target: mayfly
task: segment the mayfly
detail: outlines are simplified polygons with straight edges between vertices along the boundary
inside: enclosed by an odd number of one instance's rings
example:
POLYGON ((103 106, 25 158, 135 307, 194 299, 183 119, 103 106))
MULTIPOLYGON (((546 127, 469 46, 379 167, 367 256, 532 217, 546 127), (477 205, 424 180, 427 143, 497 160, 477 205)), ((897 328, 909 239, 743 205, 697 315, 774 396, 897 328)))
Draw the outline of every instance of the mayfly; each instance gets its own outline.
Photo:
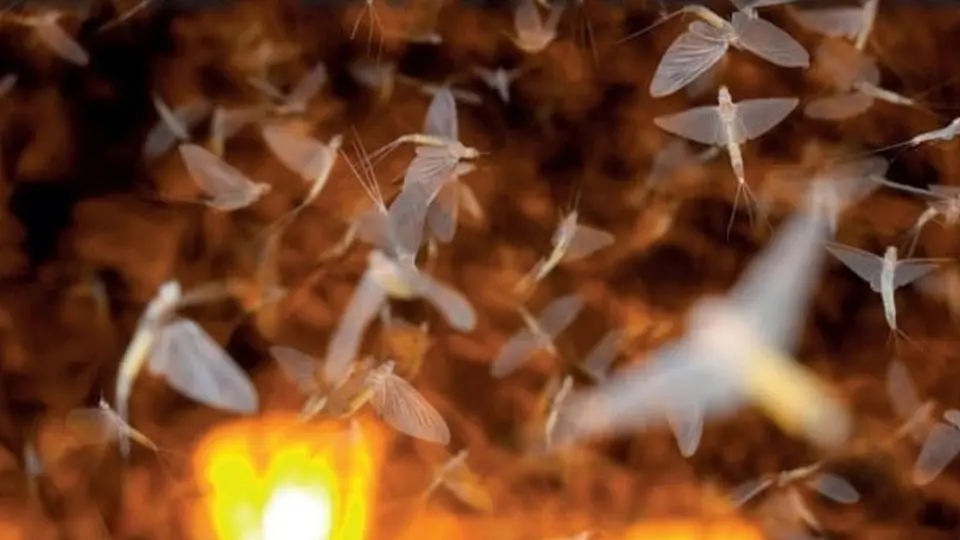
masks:
POLYGON ((338 134, 331 137, 327 143, 323 143, 310 137, 298 134, 285 127, 273 125, 264 127, 262 133, 264 140, 269 148, 283 165, 300 176, 305 181, 310 183, 310 189, 303 201, 288 214, 291 218, 313 203, 325 187, 336 162, 338 153, 342 145, 342 136, 338 134))
POLYGON ((875 179, 881 184, 901 191, 926 197, 931 199, 926 208, 917 219, 909 231, 912 236, 907 252, 908 256, 912 256, 923 228, 929 223, 941 217, 945 226, 950 227, 956 227, 960 222, 960 187, 945 185, 931 185, 926 189, 917 188, 897 183, 879 177, 875 179))
POLYGON ((902 106, 919 107, 918 101, 880 87, 881 76, 875 60, 854 48, 844 42, 825 40, 818 49, 815 56, 815 66, 822 70, 824 74, 838 93, 813 100, 807 104, 804 111, 806 116, 819 119, 838 120, 858 115, 864 112, 877 100, 902 106))
POLYGON ((935 479, 950 463, 960 452, 960 410, 950 409, 943 413, 944 422, 938 421, 933 424, 924 442, 914 467, 913 474, 913 482, 917 485, 926 485, 935 479))
POLYGON ((730 231, 741 194, 745 196, 748 206, 753 202, 752 192, 746 182, 741 145, 762 135, 783 121, 798 104, 798 98, 780 98, 752 99, 734 103, 726 86, 721 86, 718 95, 718 105, 696 107, 677 114, 655 118, 654 123, 662 129, 673 134, 703 144, 726 148, 738 185, 733 205, 733 212, 727 226, 727 236, 730 231))
POLYGON ((296 85, 286 94, 264 79, 254 77, 249 79, 249 83, 272 99, 280 102, 276 107, 275 112, 280 115, 293 114, 302 114, 306 112, 308 103, 328 81, 328 73, 324 62, 319 62, 298 81, 296 85))
POLYGON ((789 11, 794 18, 802 27, 833 37, 843 38, 854 41, 855 49, 864 50, 873 28, 878 10, 880 0, 865 0, 860 7, 838 7, 803 10, 797 9, 789 11))
POLYGON ((459 140, 458 124, 454 97, 448 86, 436 93, 428 109, 422 134, 405 135, 374 153, 371 159, 404 142, 411 142, 417 145, 416 155, 406 170, 401 191, 388 208, 388 220, 399 260, 405 264, 412 265, 422 243, 424 225, 428 208, 444 184, 452 179, 459 163, 465 159, 473 159, 479 156, 479 152, 462 144, 459 140))
POLYGON ((128 424, 109 404, 102 395, 96 407, 75 409, 70 411, 67 415, 65 421, 67 428, 84 443, 89 444, 100 445, 115 441, 120 441, 120 448, 124 458, 129 457, 129 446, 127 441, 131 440, 155 452, 159 451, 158 446, 145 435, 128 424))
POLYGON ((726 297, 703 298, 693 307, 687 334, 656 351, 651 359, 593 388, 571 396, 568 402, 569 438, 575 440, 600 432, 640 429, 666 419, 694 426, 704 418, 729 415, 751 401, 790 434, 803 436, 822 448, 835 448, 847 442, 852 424, 848 410, 817 376, 792 360, 788 354, 794 347, 824 258, 822 244, 829 233, 827 221, 817 208, 808 208, 791 216, 726 297))
POLYGON ((535 0, 519 0, 514 15, 514 25, 516 36, 510 35, 509 37, 521 51, 530 54, 536 54, 547 48, 557 37, 557 30, 561 16, 566 6, 566 2, 555 2, 550 6, 550 10, 546 20, 544 21, 537 7, 535 0))
POLYGON ((492 90, 495 91, 503 103, 509 103, 511 94, 510 90, 511 86, 526 70, 525 68, 517 68, 510 70, 498 67, 493 70, 478 66, 474 66, 471 71, 492 90))
POLYGON ((551 239, 552 249, 548 256, 541 258, 530 272, 520 280, 517 286, 517 291, 525 291, 545 278, 557 266, 562 263, 573 262, 584 259, 595 252, 614 243, 615 239, 613 235, 599 229, 578 223, 578 210, 573 209, 561 219, 551 239))
POLYGON ((442 91, 447 90, 451 93, 457 102, 473 105, 478 105, 482 103, 482 99, 480 95, 471 91, 454 88, 447 83, 436 83, 428 82, 398 73, 395 76, 395 80, 415 87, 420 93, 428 96, 435 97, 437 93, 442 91))
POLYGON ((191 139, 190 132, 211 113, 211 106, 209 102, 203 99, 194 100, 171 110, 159 96, 154 94, 152 98, 153 105, 159 117, 159 121, 147 134, 143 148, 143 157, 147 160, 155 159, 169 151, 177 142, 184 143, 191 139))
POLYGON ((900 142, 877 149, 869 152, 873 154, 904 147, 913 148, 925 143, 936 141, 951 141, 957 138, 960 133, 960 117, 957 117, 944 127, 919 134, 906 141, 900 142))
POLYGON ((62 59, 80 66, 88 66, 90 61, 89 54, 78 42, 60 27, 59 22, 64 13, 57 11, 51 11, 40 15, 24 17, 5 13, 0 14, 0 20, 7 20, 15 24, 31 28, 39 40, 49 49, 62 59))
MULTIPOLYGON (((157 295, 147 306, 138 324, 136 331, 121 360, 115 388, 116 410, 120 419, 127 423, 129 398, 136 378, 145 365, 151 374, 164 377, 172 387, 189 398, 214 407, 246 414, 255 412, 258 407, 258 395, 250 379, 233 361, 227 353, 196 323, 188 319, 177 317, 175 311, 181 307, 223 298, 226 294, 221 286, 205 286, 182 294, 178 281, 168 281, 160 286, 157 295)), ((125 455, 129 452, 129 439, 123 435, 120 439, 121 452, 125 455)))
POLYGON ((731 498, 736 506, 740 507, 767 489, 772 487, 790 490, 795 490, 795 485, 801 482, 807 487, 819 493, 832 501, 844 504, 852 504, 860 501, 860 494, 848 481, 832 473, 820 472, 821 463, 817 463, 808 466, 767 475, 744 483, 734 489, 731 498))
POLYGON ((472 509, 481 512, 491 512, 494 506, 492 496, 483 484, 479 476, 472 471, 467 463, 468 449, 463 449, 442 463, 433 473, 431 481, 424 494, 424 498, 428 498, 441 487, 472 509))
POLYGON ((319 375, 320 362, 316 359, 291 347, 279 346, 271 346, 270 351, 271 356, 276 360, 287 379, 294 383, 307 398, 300 412, 300 421, 308 421, 322 412, 325 408, 332 394, 341 388, 347 382, 353 371, 347 373, 336 385, 326 385, 319 375))
POLYGON ((491 365, 490 372, 493 377, 502 378, 514 372, 537 351, 544 350, 554 356, 558 354, 554 344, 555 339, 571 324, 583 308, 583 300, 577 293, 555 299, 549 304, 535 317, 520 305, 519 310, 524 322, 524 327, 511 337, 501 349, 491 365))
MULTIPOLYGON (((650 92, 652 97, 663 97, 678 91, 692 82, 718 62, 732 46, 738 49, 747 50, 778 66, 804 68, 809 67, 809 53, 788 34, 773 24, 755 15, 751 16, 741 11, 734 12, 729 22, 704 6, 690 5, 674 13, 693 13, 702 19, 691 23, 686 31, 673 42, 664 54, 650 84, 650 92)), ((655 24, 663 23, 664 19, 655 24)))
POLYGON ((363 393, 380 418, 396 430, 416 438, 444 445, 450 442, 450 430, 442 417, 410 383, 394 373, 395 364, 393 360, 389 360, 367 371, 364 380, 365 389, 363 393))
POLYGON ((369 253, 367 268, 338 324, 328 345, 325 357, 324 376, 329 385, 341 381, 356 357, 362 337, 367 327, 385 304, 389 298, 408 299, 421 298, 434 305, 449 324, 457 330, 467 332, 472 331, 476 324, 476 314, 470 303, 462 294, 424 274, 398 263, 380 251, 374 250, 369 253))
POLYGON ((180 153, 190 175, 196 183, 210 198, 205 201, 206 205, 216 210, 228 212, 247 207, 257 201, 271 190, 271 185, 252 181, 241 172, 201 146, 190 143, 180 145, 180 153))
POLYGON ((880 294, 883 302, 885 319, 890 329, 890 335, 907 336, 897 327, 895 297, 895 290, 911 283, 935 271, 951 260, 949 259, 898 259, 898 249, 894 246, 887 247, 882 257, 856 248, 836 243, 830 243, 826 246, 828 251, 854 273, 869 284, 871 290, 880 294))

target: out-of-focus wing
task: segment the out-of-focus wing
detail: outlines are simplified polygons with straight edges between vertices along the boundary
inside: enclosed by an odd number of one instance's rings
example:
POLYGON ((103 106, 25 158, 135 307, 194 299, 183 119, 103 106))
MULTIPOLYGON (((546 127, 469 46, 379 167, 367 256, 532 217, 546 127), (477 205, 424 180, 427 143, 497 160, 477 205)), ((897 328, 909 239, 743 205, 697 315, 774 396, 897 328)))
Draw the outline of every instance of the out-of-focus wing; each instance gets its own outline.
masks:
POLYGON ((415 258, 423 241, 423 231, 430 199, 428 191, 424 185, 417 183, 405 183, 403 188, 395 199, 390 204, 387 215, 388 225, 388 230, 398 256, 403 257, 415 258))
POLYGON ((909 284, 937 270, 946 264, 951 262, 951 259, 906 259, 897 261, 894 273, 893 284, 894 288, 898 288, 909 284))
POLYGON ((665 416, 668 424, 676 439, 680 453, 683 457, 688 458, 694 455, 699 446, 702 436, 704 419, 704 415, 699 403, 695 400, 681 400, 679 405, 672 404, 668 406, 665 416))
POLYGON ((84 48, 60 27, 56 17, 44 16, 37 21, 34 28, 38 39, 57 55, 66 60, 77 65, 84 66, 89 65, 89 55, 84 48))
POLYGON ((155 348, 150 355, 149 366, 151 373, 164 376, 172 387, 189 398, 210 406, 243 414, 252 414, 258 410, 258 398, 256 390, 250 378, 216 342, 196 323, 188 319, 180 318, 165 326, 161 331, 155 348))
POLYGON ((327 348, 324 363, 324 379, 332 386, 336 386, 349 374, 350 368, 357 356, 363 334, 370 322, 376 317, 387 298, 386 293, 367 271, 360 280, 348 305, 342 316, 327 348))
POLYGON ((413 283, 413 287, 421 297, 434 306, 451 326, 460 331, 468 332, 473 330, 476 325, 476 313, 466 297, 457 291, 445 285, 438 282, 428 275, 411 270, 408 277, 413 283))
POLYGON ((652 97, 663 97, 683 88, 707 71, 721 59, 728 49, 728 44, 722 31, 701 21, 693 21, 687 31, 680 35, 670 46, 664 54, 651 82, 650 91, 652 97))
POLYGON ((608 371, 619 353, 624 341, 624 333, 620 330, 616 329, 608 332, 603 336, 591 350, 581 364, 582 370, 597 381, 603 380, 607 375, 608 371))
POLYGON ((772 63, 785 67, 809 67, 810 61, 808 52, 797 41, 784 31, 775 25, 758 17, 754 17, 739 11, 732 14, 731 23, 738 38, 738 42, 742 47, 772 63))
POLYGON ((654 123, 663 130, 683 138, 707 145, 722 145, 726 143, 726 138, 717 106, 703 106, 693 108, 676 114, 654 118, 654 123))
POLYGON ((502 378, 516 371, 524 362, 528 360, 533 353, 541 347, 540 340, 524 327, 515 334, 504 344, 491 364, 490 369, 491 375, 496 378, 502 378))
POLYGON ((729 498, 735 507, 741 507, 773 484, 773 478, 768 476, 763 477, 747 481, 734 488, 729 494, 729 498))
POLYGON ((887 392, 894 410, 901 419, 906 420, 910 419, 921 406, 921 401, 918 395, 913 381, 908 371, 903 363, 895 359, 889 365, 886 381, 887 392))
POLYGON ((792 112, 799 102, 798 98, 770 98, 766 99, 754 99, 742 101, 735 104, 735 143, 740 144, 758 137, 767 132, 780 123, 792 112))
POLYGON ((960 431, 954 426, 938 422, 931 429, 924 443, 914 467, 913 474, 913 482, 917 485, 926 485, 936 478, 960 452, 960 431))
POLYGON ((65 419, 65 424, 69 431, 81 442, 87 444, 104 444, 119 437, 120 425, 116 416, 111 410, 97 407, 70 410, 65 419))
POLYGON ((613 235, 605 231, 584 225, 578 224, 563 256, 562 262, 573 262, 584 258, 597 251, 614 243, 615 239, 613 235))
POLYGON ((449 443, 450 433, 448 426, 440 415, 413 386, 398 376, 391 374, 384 377, 380 384, 375 388, 371 400, 371 404, 383 420, 399 431, 420 439, 445 445, 449 443))
POLYGON ((807 117, 825 120, 841 120, 862 114, 872 106, 875 98, 858 91, 837 94, 813 100, 805 106, 804 113, 807 117))
POLYGON ((859 34, 863 24, 863 9, 858 7, 840 7, 831 8, 804 10, 790 10, 791 16, 802 26, 808 29, 828 36, 853 39, 859 34))
POLYGON ((310 137, 298 135, 283 127, 275 125, 263 127, 262 134, 265 142, 272 152, 283 165, 300 176, 305 181, 312 182, 332 168, 337 153, 331 151, 326 145, 310 137))
POLYGON ((860 494, 848 481, 841 477, 830 473, 818 473, 811 478, 806 482, 809 487, 815 490, 827 498, 839 503, 846 504, 852 504, 860 501, 860 494))
POLYGON ((876 291, 880 291, 880 277, 883 265, 883 258, 871 253, 855 248, 837 243, 831 242, 825 248, 849 269, 869 284, 872 290, 876 291))
POLYGON ((326 67, 323 62, 319 62, 296 84, 287 97, 287 105, 293 109, 299 111, 304 110, 308 102, 320 89, 328 81, 328 75, 326 67))
POLYGON ((577 294, 571 294, 554 300, 537 315, 537 323, 541 331, 550 337, 555 338, 572 323, 582 309, 584 304, 582 297, 577 294))
POLYGON ((281 346, 272 346, 269 351, 280 366, 282 371, 287 378, 296 384, 301 391, 306 394, 312 394, 320 391, 315 377, 319 364, 318 360, 293 348, 281 346))
POLYGON ((204 148, 195 144, 181 144, 180 152, 189 173, 199 187, 209 194, 213 199, 207 203, 212 207, 224 210, 231 210, 245 205, 252 199, 251 191, 255 189, 254 184, 244 174, 204 148))
POLYGON ((442 243, 448 243, 452 241, 456 233, 459 204, 459 182, 451 181, 444 184, 440 189, 436 197, 427 210, 426 222, 433 236, 442 243))
MULTIPOLYGON (((171 130, 169 122, 161 116, 161 120, 148 132, 143 148, 143 155, 145 159, 154 159, 171 149, 174 144, 178 139, 178 135, 171 130)), ((211 112, 211 104, 205 100, 197 100, 178 107, 171 111, 171 115, 174 121, 185 128, 187 132, 192 129, 211 112)))
POLYGON ((459 140, 457 115, 455 98, 449 86, 443 86, 435 93, 427 111, 424 126, 424 134, 435 136, 446 140, 455 141, 459 140))

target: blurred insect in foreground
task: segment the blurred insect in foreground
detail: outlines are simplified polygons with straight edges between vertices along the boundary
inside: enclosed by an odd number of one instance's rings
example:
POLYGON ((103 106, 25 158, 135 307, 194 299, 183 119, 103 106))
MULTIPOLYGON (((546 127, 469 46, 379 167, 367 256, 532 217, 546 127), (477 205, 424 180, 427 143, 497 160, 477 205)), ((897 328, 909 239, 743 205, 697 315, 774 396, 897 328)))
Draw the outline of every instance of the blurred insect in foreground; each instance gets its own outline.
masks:
POLYGON ((915 100, 880 87, 881 76, 875 60, 844 42, 832 40, 823 40, 815 55, 815 67, 821 70, 838 93, 813 100, 806 105, 804 111, 805 115, 812 118, 832 120, 839 120, 858 115, 868 110, 876 99, 898 105, 913 107, 920 107, 915 100))
POLYGON ((7 13, 0 13, 0 21, 6 21, 32 29, 37 38, 51 51, 64 60, 80 66, 88 67, 90 60, 89 55, 85 49, 59 26, 59 22, 65 13, 58 11, 49 11, 40 15, 28 16, 20 16, 7 13))
POLYGON ((342 145, 342 136, 338 134, 331 137, 326 144, 312 138, 298 134, 285 127, 273 125, 264 127, 261 134, 270 149, 282 164, 310 184, 310 189, 303 201, 278 221, 287 223, 316 200, 326 185, 336 162, 338 153, 342 145))
POLYGON ((508 35, 518 48, 525 53, 534 54, 541 52, 557 37, 557 30, 561 16, 566 6, 566 2, 562 1, 554 2, 549 8, 549 13, 545 22, 542 18, 535 0, 519 0, 514 15, 514 24, 516 36, 508 35))
POLYGON ((471 71, 486 84, 489 88, 497 93, 503 103, 510 103, 510 86, 515 81, 527 70, 522 67, 509 70, 499 67, 492 70, 479 66, 474 66, 471 71))
POLYGON ((667 418, 691 439, 680 445, 695 449, 704 417, 731 415, 747 401, 752 401, 791 435, 801 435, 822 448, 837 448, 847 441, 852 423, 848 410, 816 375, 787 356, 794 347, 824 258, 822 244, 829 233, 829 217, 823 206, 823 191, 829 187, 813 183, 807 208, 788 219, 726 297, 713 297, 698 301, 691 310, 687 335, 660 348, 643 364, 620 371, 618 376, 570 397, 566 414, 569 439, 578 440, 598 432, 640 429, 667 418))
POLYGON ((180 153, 190 175, 196 183, 210 198, 205 201, 206 205, 216 210, 227 212, 247 207, 257 201, 272 189, 272 185, 252 181, 241 172, 201 146, 194 144, 181 144, 180 153))
POLYGON ((913 480, 916 485, 925 485, 933 481, 950 463, 960 452, 960 410, 950 409, 943 413, 944 422, 938 421, 933 424, 917 459, 913 473, 913 480))
POLYGON ((379 251, 374 250, 369 253, 367 267, 328 344, 325 357, 324 376, 328 384, 335 384, 343 378, 356 358, 362 337, 366 329, 390 297, 401 299, 421 298, 434 305, 450 326, 460 331, 471 332, 476 324, 476 313, 467 299, 460 293, 426 275, 398 263, 379 251))
MULTIPOLYGON (((224 289, 217 285, 203 286, 183 294, 178 281, 168 281, 159 288, 157 295, 147 306, 138 324, 136 331, 121 360, 116 382, 115 395, 118 416, 123 422, 128 422, 128 402, 136 378, 145 364, 151 374, 165 377, 168 383, 179 392, 196 401, 215 407, 244 414, 254 413, 258 407, 258 396, 251 380, 233 361, 227 353, 194 321, 176 316, 176 310, 182 307, 211 301, 225 297, 224 289)), ((129 452, 129 439, 124 435, 119 438, 121 453, 126 457, 129 452)))
POLYGON ((853 504, 859 501, 861 495, 847 480, 830 473, 818 472, 821 464, 817 463, 809 466, 768 475, 746 482, 735 488, 731 496, 736 506, 741 507, 761 493, 769 488, 778 488, 784 490, 787 502, 793 512, 817 532, 823 532, 823 527, 804 500, 796 485, 801 482, 808 488, 835 502, 843 504, 853 504))
POLYGON ((780 123, 798 105, 798 98, 774 98, 745 100, 737 103, 732 103, 732 98, 726 86, 721 86, 718 96, 718 105, 696 107, 680 113, 655 118, 654 123, 665 131, 702 144, 724 147, 727 151, 738 185, 733 205, 733 212, 727 226, 727 237, 730 232, 741 193, 746 198, 751 218, 754 199, 751 190, 746 182, 741 145, 764 134, 780 123))
POLYGON ((428 498, 439 489, 443 488, 457 499, 476 511, 486 513, 491 512, 494 507, 492 495, 484 486, 480 478, 467 465, 468 449, 463 449, 442 463, 434 472, 430 484, 425 491, 424 498, 428 498))
POLYGON ((690 23, 687 30, 672 43, 664 54, 650 84, 650 94, 654 97, 663 97, 682 89, 707 71, 724 57, 730 46, 749 51, 779 66, 804 68, 809 67, 809 53, 788 34, 773 24, 755 15, 749 15, 740 11, 734 12, 729 22, 704 6, 688 5, 652 25, 629 36, 620 41, 629 40, 650 30, 677 15, 691 13, 703 19, 690 23))
POLYGON ((898 259, 898 249, 893 246, 887 247, 883 257, 849 246, 830 242, 826 249, 849 269, 869 284, 871 290, 881 294, 884 307, 884 315, 890 330, 889 337, 900 336, 909 340, 908 336, 898 328, 896 317, 895 290, 911 283, 949 263, 950 259, 898 259))
POLYGON ((491 364, 490 370, 492 377, 501 378, 514 372, 535 353, 540 350, 546 351, 555 358, 558 354, 554 342, 559 334, 569 327, 583 308, 583 300, 577 293, 554 299, 534 318, 523 305, 518 308, 525 325, 504 344, 491 364))
POLYGON ((912 256, 914 252, 921 233, 926 224, 932 221, 938 223, 937 218, 942 217, 944 227, 956 227, 960 222, 960 187, 945 185, 931 185, 926 189, 917 188, 889 181, 878 177, 878 182, 888 187, 908 193, 919 195, 932 199, 923 213, 919 216, 909 232, 912 236, 907 252, 908 256, 912 256))
POLYGON ((808 29, 833 37, 843 38, 854 41, 855 48, 860 51, 864 49, 873 29, 879 5, 879 0, 865 0, 860 7, 835 7, 803 10, 799 9, 793 9, 789 12, 799 24, 808 29))

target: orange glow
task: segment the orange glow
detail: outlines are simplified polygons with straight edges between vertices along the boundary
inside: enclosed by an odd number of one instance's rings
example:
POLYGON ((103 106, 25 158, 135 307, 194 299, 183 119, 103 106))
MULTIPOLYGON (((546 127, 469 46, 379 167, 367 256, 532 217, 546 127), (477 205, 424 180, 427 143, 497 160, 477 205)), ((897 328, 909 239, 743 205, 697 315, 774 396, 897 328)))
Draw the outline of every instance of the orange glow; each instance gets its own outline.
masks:
POLYGON ((294 416, 275 416, 239 421, 215 430, 202 442, 195 459, 195 469, 207 489, 198 522, 198 538, 215 538, 219 540, 363 540, 367 534, 368 516, 373 499, 375 451, 368 429, 358 422, 347 430, 342 424, 303 424, 294 416))
POLYGON ((626 540, 638 540, 655 538, 659 540, 764 540, 764 536, 758 528, 748 523, 735 518, 727 519, 714 519, 701 522, 687 520, 655 521, 638 523, 629 528, 622 538, 626 540))

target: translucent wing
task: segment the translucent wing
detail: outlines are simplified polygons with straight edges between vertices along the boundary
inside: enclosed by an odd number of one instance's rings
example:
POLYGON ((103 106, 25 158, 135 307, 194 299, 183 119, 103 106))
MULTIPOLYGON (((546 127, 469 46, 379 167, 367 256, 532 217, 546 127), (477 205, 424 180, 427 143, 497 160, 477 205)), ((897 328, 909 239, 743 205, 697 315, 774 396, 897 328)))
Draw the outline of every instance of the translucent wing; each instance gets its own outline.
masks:
POLYGON ((831 243, 825 248, 848 268, 869 284, 872 289, 876 291, 880 291, 880 276, 883 265, 883 259, 877 255, 855 248, 835 243, 831 243))
POLYGON ((833 474, 827 473, 819 473, 807 481, 807 485, 827 498, 839 503, 846 504, 852 504, 860 501, 860 494, 848 481, 843 478, 833 474))
POLYGON ((952 409, 944 411, 943 415, 945 419, 959 429, 960 429, 960 410, 952 409))
POLYGON ((149 365, 151 372, 164 375, 169 384, 179 392, 192 399, 210 406, 243 414, 254 414, 258 408, 258 398, 256 390, 250 378, 216 342, 196 323, 187 319, 180 318, 165 326, 158 337, 157 345, 150 355, 149 365))
POLYGON ((936 478, 960 452, 960 430, 953 426, 938 422, 931 429, 922 447, 913 471, 913 480, 916 485, 926 485, 936 478))
POLYGON ((375 207, 371 207, 362 213, 356 218, 357 234, 360 239, 371 245, 388 251, 392 251, 393 247, 391 243, 388 220, 386 214, 381 213, 379 209, 375 207))
POLYGON ((766 99, 757 99, 745 100, 734 104, 736 123, 736 143, 740 144, 759 137, 780 123, 792 112, 799 102, 798 98, 770 98, 766 99))
POLYGON ((120 432, 120 426, 114 413, 110 410, 97 407, 70 410, 65 419, 65 425, 80 441, 89 444, 104 444, 117 438, 120 432))
POLYGON ((770 244, 751 264, 728 294, 728 298, 739 306, 756 328, 762 329, 764 338, 769 344, 787 350, 792 350, 802 330, 812 292, 819 274, 823 258, 822 243, 828 233, 828 225, 805 213, 798 213, 791 217, 777 232, 770 244))
POLYGON ((451 326, 459 331, 470 332, 476 327, 476 314, 471 304, 462 294, 424 274, 415 271, 411 276, 415 289, 419 295, 434 306, 451 326))
POLYGON ((459 182, 452 181, 444 184, 440 189, 436 197, 427 210, 426 222, 431 232, 436 239, 443 243, 451 242, 456 232, 459 204, 459 182))
POLYGON ((573 262, 584 258, 597 251, 614 243, 615 237, 608 232, 584 225, 577 225, 575 232, 563 256, 563 262, 573 262))
POLYGON ((293 348, 280 346, 272 346, 269 351, 273 357, 277 361, 286 377, 297 385, 304 394, 312 394, 320 391, 315 377, 318 365, 318 360, 293 348))
POLYGON ((791 3, 797 0, 731 0, 734 6, 739 10, 754 9, 762 7, 767 7, 790 3, 791 3))
POLYGON ((648 185, 654 185, 678 168, 695 161, 695 155, 691 150, 687 142, 681 139, 671 138, 654 157, 651 169, 645 182, 648 185))
POLYGON ((668 95, 688 85, 718 62, 728 50, 728 44, 722 31, 700 21, 693 21, 687 30, 673 42, 664 54, 651 82, 650 93, 654 98, 668 95))
POLYGON ((372 395, 371 404, 383 420, 396 429, 406 434, 420 439, 445 445, 449 443, 450 433, 448 426, 440 415, 413 386, 398 376, 392 374, 385 376, 372 395))
POLYGON ((415 157, 411 162, 405 173, 403 185, 412 184, 419 184, 424 186, 429 200, 433 199, 440 188, 444 183, 453 179, 460 161, 445 148, 421 146, 417 148, 415 157))
POLYGON ((253 188, 252 182, 242 173, 199 145, 191 144, 181 144, 180 152, 189 173, 199 187, 213 197, 212 206, 227 210, 235 208, 238 203, 250 200, 250 192, 253 188))
POLYGON ((391 202, 387 215, 389 233, 398 255, 415 256, 419 250, 423 240, 423 232, 429 203, 429 195, 425 186, 415 183, 406 184, 396 198, 391 202))
POLYGON ((364 332, 369 324, 376 316, 388 296, 367 271, 360 280, 349 303, 340 320, 326 351, 324 367, 324 377, 328 384, 336 385, 349 373, 350 367, 356 358, 364 332))
POLYGON ((880 74, 875 61, 846 41, 830 40, 824 40, 816 51, 816 68, 825 75, 838 90, 845 92, 850 90, 856 81, 863 81, 875 84, 879 83, 880 74))
POLYGON ((542 33, 544 29, 543 23, 539 12, 533 0, 520 0, 514 14, 514 24, 517 35, 522 39, 529 35, 538 35, 542 33))
POLYGON ((706 145, 720 145, 725 144, 725 136, 718 106, 703 106, 693 108, 680 113, 655 118, 654 123, 663 130, 678 136, 706 145))
POLYGON ((677 441, 679 451, 683 457, 688 458, 694 455, 699 446, 702 436, 704 419, 703 412, 695 400, 681 400, 681 405, 670 404, 665 414, 667 422, 677 441))
POLYGON ((455 141, 459 140, 456 104, 454 95, 449 87, 443 85, 435 94, 428 108, 424 125, 424 134, 435 136, 446 140, 455 141))
POLYGON ((81 66, 87 66, 89 63, 89 56, 85 49, 81 46, 68 34, 60 27, 58 22, 55 18, 49 17, 41 17, 37 23, 35 29, 38 39, 59 56, 68 61, 81 66))
POLYGON ((471 215, 474 219, 480 221, 484 219, 484 212, 472 188, 464 182, 458 182, 458 192, 459 204, 463 206, 466 212, 471 215))
POLYGON ((189 139, 189 134, 186 127, 173 113, 160 97, 153 93, 152 98, 153 105, 159 116, 161 121, 165 124, 168 130, 178 139, 184 141, 189 139))
POLYGON ((735 507, 739 507, 745 504, 769 487, 773 483, 773 479, 769 477, 761 477, 743 483, 736 487, 730 492, 729 497, 735 507))
POLYGON ((946 263, 951 261, 948 259, 906 259, 897 261, 894 273, 893 284, 894 288, 898 288, 909 284, 941 268, 946 263))
POLYGON ((795 40, 788 34, 775 25, 758 17, 752 17, 739 11, 732 14, 731 23, 738 38, 738 42, 742 47, 772 63, 785 67, 808 67, 810 63, 808 52, 795 40))
POLYGON ((906 420, 911 418, 921 405, 921 402, 912 379, 904 364, 898 360, 893 360, 889 365, 886 381, 887 392, 894 410, 900 418, 906 420))
MULTIPOLYGON (((145 159, 153 159, 167 152, 178 140, 166 121, 162 120, 148 132, 143 149, 143 155, 145 159)), ((208 101, 198 100, 176 108, 171 113, 176 122, 189 130, 193 128, 210 113, 211 107, 208 101)))
POLYGON ((320 89, 328 81, 328 75, 326 67, 324 63, 320 62, 311 69, 297 84, 291 91, 287 98, 287 104, 292 107, 298 110, 304 109, 307 103, 320 89))
POLYGON ((582 309, 584 304, 582 297, 576 294, 571 294, 554 300, 539 313, 537 317, 537 323, 541 331, 552 338, 555 338, 572 323, 582 309))
POLYGON ((601 380, 605 378, 607 373, 617 356, 623 344, 624 338, 623 332, 619 330, 611 330, 605 334, 597 344, 590 351, 582 363, 582 369, 596 380, 601 380))
POLYGON ((520 330, 509 339, 500 350, 491 365, 490 371, 492 376, 496 378, 501 378, 508 375, 517 369, 536 351, 541 348, 541 342, 528 330, 525 328, 520 330))
POLYGON ((282 164, 306 181, 313 181, 331 169, 335 155, 326 145, 312 138, 299 135, 279 126, 267 126, 262 129, 263 137, 267 145, 282 164))
POLYGON ((805 106, 804 113, 807 117, 825 120, 841 120, 862 114, 872 106, 874 99, 863 93, 857 91, 847 93, 837 94, 813 100, 805 106))
POLYGON ((807 29, 833 37, 837 37, 849 39, 854 39, 860 31, 863 21, 863 13, 861 8, 854 8, 841 7, 810 10, 791 10, 790 13, 799 24, 807 29))

